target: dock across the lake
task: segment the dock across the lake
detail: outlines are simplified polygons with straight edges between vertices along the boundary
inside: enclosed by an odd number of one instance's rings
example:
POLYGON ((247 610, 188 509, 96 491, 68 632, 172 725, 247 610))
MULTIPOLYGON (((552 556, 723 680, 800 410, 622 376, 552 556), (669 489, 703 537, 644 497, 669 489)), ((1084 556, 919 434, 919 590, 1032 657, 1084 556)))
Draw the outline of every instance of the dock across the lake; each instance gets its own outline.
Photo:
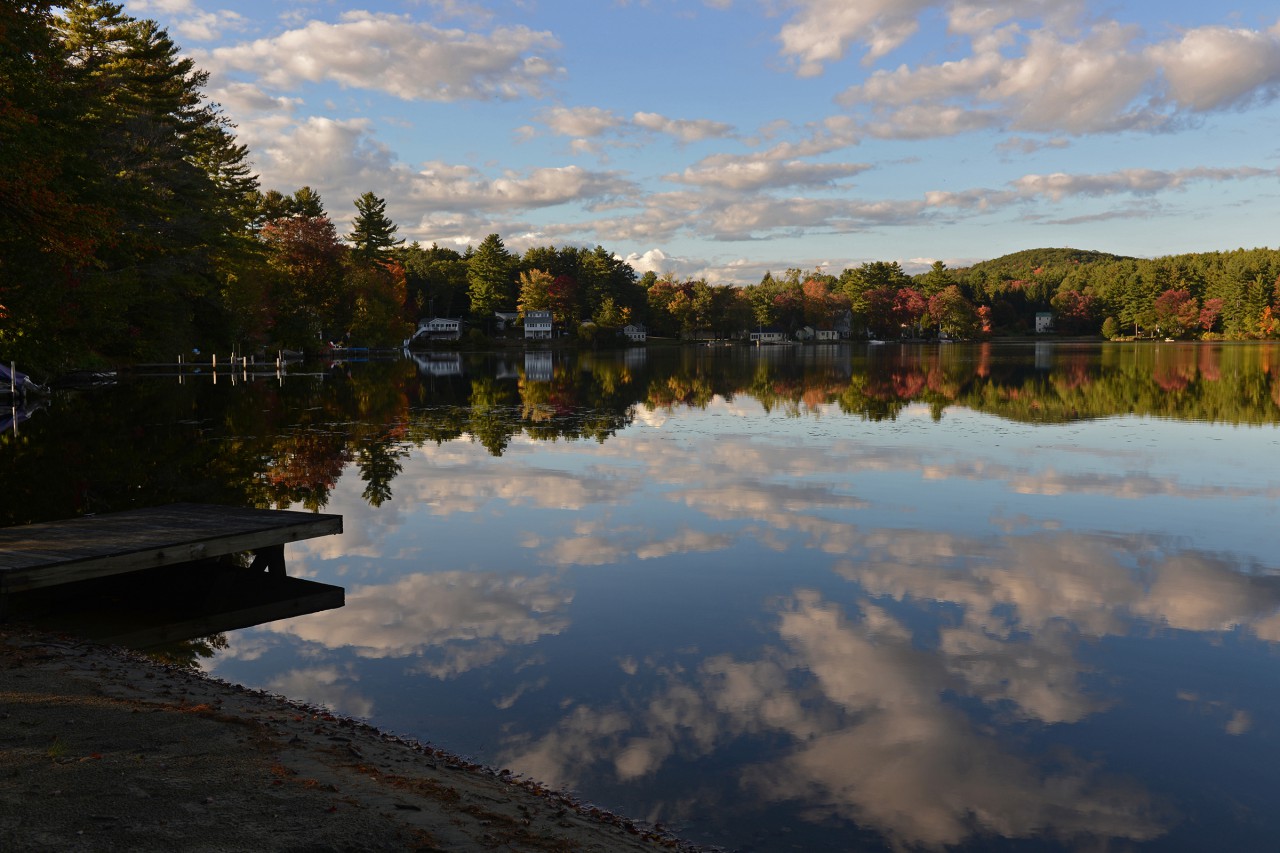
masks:
POLYGON ((254 551, 256 566, 284 573, 283 545, 287 543, 342 532, 342 515, 183 503, 0 529, 0 610, 5 595, 106 576, 254 551))

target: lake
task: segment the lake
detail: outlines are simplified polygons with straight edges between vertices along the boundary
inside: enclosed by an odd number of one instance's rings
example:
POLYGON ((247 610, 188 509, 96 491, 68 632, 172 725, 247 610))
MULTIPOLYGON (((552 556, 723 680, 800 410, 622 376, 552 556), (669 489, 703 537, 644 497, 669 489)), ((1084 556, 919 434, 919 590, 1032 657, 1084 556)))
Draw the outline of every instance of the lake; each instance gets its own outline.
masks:
POLYGON ((341 512, 346 533, 288 546, 289 574, 346 587, 345 607, 229 633, 188 647, 188 658, 214 676, 306 700, 576 793, 588 802, 668 827, 691 840, 745 851, 876 850, 893 848, 1271 850, 1280 834, 1280 465, 1280 347, 1268 344, 1036 344, 651 348, 595 353, 430 354, 400 361, 306 365, 281 376, 155 376, 62 396, 4 434, 1 515, 6 525, 185 500, 341 512))

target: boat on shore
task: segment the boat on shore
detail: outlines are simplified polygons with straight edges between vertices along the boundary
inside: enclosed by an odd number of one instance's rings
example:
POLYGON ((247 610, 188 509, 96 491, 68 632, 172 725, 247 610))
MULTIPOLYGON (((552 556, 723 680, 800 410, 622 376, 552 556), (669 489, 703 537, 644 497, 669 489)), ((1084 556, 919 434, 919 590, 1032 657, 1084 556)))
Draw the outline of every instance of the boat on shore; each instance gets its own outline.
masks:
POLYGON ((0 364, 0 395, 4 395, 8 399, 18 400, 48 395, 48 389, 32 380, 30 376, 17 370, 15 364, 11 363, 7 365, 0 364))

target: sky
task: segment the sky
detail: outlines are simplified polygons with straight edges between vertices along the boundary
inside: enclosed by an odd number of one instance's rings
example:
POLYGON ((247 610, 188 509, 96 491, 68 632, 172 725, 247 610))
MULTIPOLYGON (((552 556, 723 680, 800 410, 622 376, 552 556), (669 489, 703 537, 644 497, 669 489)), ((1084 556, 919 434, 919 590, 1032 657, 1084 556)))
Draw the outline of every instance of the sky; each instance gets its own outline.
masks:
POLYGON ((1280 12, 1273 0, 1109 0, 592 0, 251 0, 122 0, 129 15, 157 20, 210 77, 205 92, 234 124, 265 190, 312 186, 342 230, 355 213, 354 200, 368 190, 383 198, 402 238, 464 250, 496 232, 514 253, 532 246, 602 246, 640 271, 744 285, 789 268, 838 273, 869 261, 896 261, 915 273, 939 259, 953 268, 1033 247, 1072 247, 1140 257, 1280 245, 1280 12))

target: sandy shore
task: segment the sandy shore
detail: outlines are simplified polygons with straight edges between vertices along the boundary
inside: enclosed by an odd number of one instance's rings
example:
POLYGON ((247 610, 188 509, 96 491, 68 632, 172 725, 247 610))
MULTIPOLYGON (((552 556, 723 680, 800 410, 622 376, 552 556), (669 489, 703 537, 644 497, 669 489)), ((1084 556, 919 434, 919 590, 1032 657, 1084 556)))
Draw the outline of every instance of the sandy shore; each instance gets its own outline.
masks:
POLYGON ((357 721, 165 665, 125 651, 6 627, 0 628, 0 849, 78 851, 332 851, 381 850, 640 851, 697 849, 665 834, 593 808, 531 782, 464 762, 444 752, 389 736, 357 721))

